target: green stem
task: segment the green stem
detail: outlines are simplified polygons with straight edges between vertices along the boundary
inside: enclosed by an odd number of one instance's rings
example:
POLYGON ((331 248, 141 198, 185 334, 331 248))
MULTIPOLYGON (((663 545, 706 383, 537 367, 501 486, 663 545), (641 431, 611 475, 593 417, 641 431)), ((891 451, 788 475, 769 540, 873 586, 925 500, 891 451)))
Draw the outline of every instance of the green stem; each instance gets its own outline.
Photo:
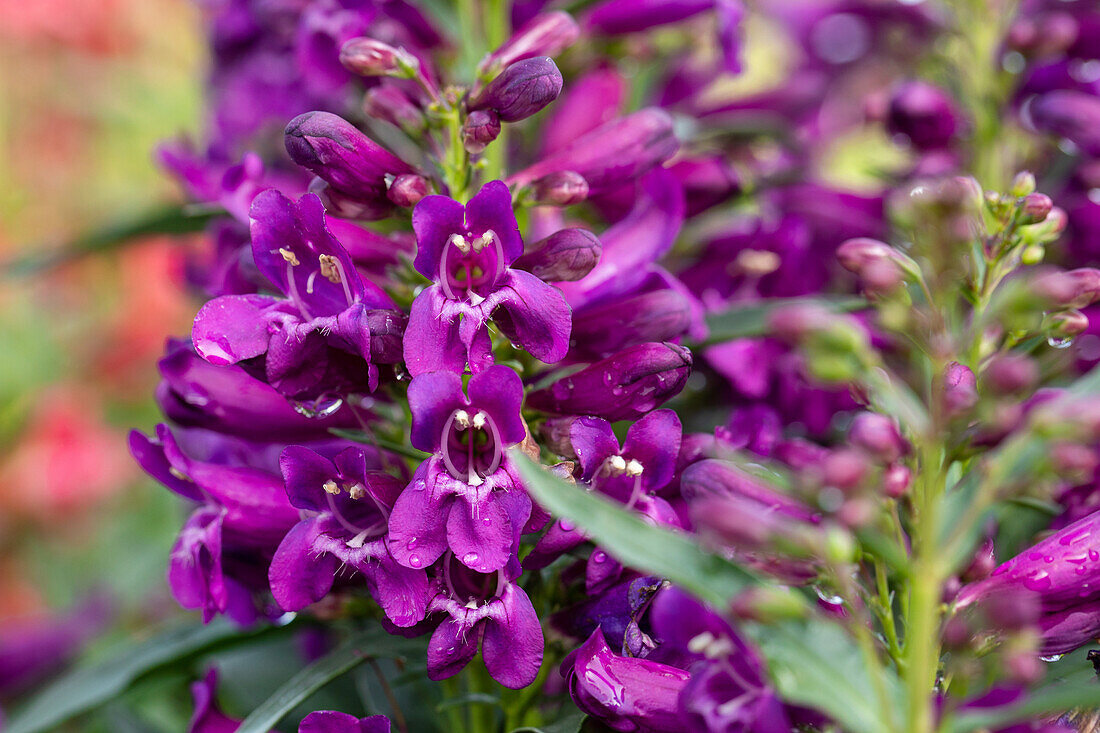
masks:
POLYGON ((885 564, 882 560, 874 560, 878 597, 880 608, 880 619, 888 646, 889 653, 900 669, 904 667, 902 650, 899 641, 891 596, 885 564))

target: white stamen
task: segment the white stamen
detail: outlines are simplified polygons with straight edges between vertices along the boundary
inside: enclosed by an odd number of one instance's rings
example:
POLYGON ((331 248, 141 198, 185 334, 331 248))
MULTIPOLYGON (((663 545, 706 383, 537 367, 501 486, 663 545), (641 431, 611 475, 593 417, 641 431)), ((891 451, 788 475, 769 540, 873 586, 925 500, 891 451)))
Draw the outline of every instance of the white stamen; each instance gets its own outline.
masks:
POLYGON ((472 422, 473 428, 481 429, 485 427, 486 423, 487 415, 483 411, 478 411, 473 417, 472 422))
POLYGON ((365 488, 361 483, 357 483, 348 488, 348 492, 351 499, 356 500, 363 498, 367 493, 365 488))
POLYGON ((776 271, 781 265, 780 256, 773 252, 764 250, 745 249, 738 253, 734 261, 737 268, 743 273, 750 276, 761 277, 776 271))
POLYGON ((688 651, 695 654, 701 653, 716 640, 712 633, 708 631, 704 632, 692 638, 689 642, 687 646, 688 651))
POLYGON ((466 609, 475 610, 478 608, 478 602, 474 599, 470 599, 465 605, 466 609))
POLYGON ((279 248, 278 251, 283 258, 287 262, 292 266, 297 266, 301 264, 296 254, 291 250, 284 248, 279 248))
POLYGON ((307 294, 313 294, 314 290, 314 284, 319 271, 313 271, 309 276, 307 280, 306 289, 307 294))
POLYGON ((342 279, 338 260, 332 255, 323 254, 319 256, 320 270, 321 274, 334 284, 342 283, 342 279))
POLYGON ((346 541, 346 545, 351 548, 361 548, 368 535, 373 531, 369 528, 362 531, 353 537, 346 541))
POLYGON ((454 425, 458 430, 463 431, 469 428, 471 424, 471 419, 467 411, 459 409, 454 414, 454 425))
POLYGON ((636 477, 643 473, 643 467, 641 463, 634 459, 630 459, 625 465, 625 471, 628 476, 636 477))
POLYGON ((467 241, 463 235, 459 234, 452 234, 450 240, 450 242, 463 254, 468 254, 471 249, 471 243, 467 241))
POLYGON ((627 463, 623 457, 619 455, 615 455, 608 459, 608 463, 610 471, 613 475, 618 475, 624 473, 627 467, 627 463))
POLYGON ((189 482, 193 481, 184 473, 178 469, 174 467, 170 467, 169 471, 171 475, 180 480, 189 482))
POLYGON ((335 482, 330 479, 325 482, 322 487, 326 492, 333 495, 337 495, 341 493, 341 489, 335 482))
POLYGON ((476 253, 487 247, 493 242, 495 235, 491 230, 487 231, 471 242, 472 249, 476 253))

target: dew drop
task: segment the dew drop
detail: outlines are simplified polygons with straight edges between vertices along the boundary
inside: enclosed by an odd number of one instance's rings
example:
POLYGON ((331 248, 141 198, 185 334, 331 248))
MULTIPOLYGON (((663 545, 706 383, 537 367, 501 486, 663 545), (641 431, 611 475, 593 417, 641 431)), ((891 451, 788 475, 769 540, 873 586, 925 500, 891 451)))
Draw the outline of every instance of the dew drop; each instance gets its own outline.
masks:
POLYGON ((1074 342, 1074 337, 1062 337, 1048 336, 1047 341, 1048 345, 1056 349, 1065 349, 1071 346, 1074 342))
POLYGON ((572 523, 565 519, 559 521, 560 528, 564 531, 569 532, 573 531, 575 527, 572 523))
POLYGON ((415 549, 418 545, 418 538, 414 537, 410 538, 406 544, 407 549, 411 551, 411 550, 415 549))
POLYGON ((1044 662, 1051 663, 1056 662, 1063 658, 1064 654, 1053 654, 1055 655, 1040 656, 1040 660, 1044 662))
POLYGON ((843 599, 840 595, 831 594, 819 586, 814 586, 814 591, 821 600, 830 605, 839 605, 843 603, 843 599))
POLYGON ((478 563, 480 556, 475 552, 469 552, 461 558, 463 563, 469 567, 471 567, 478 563))
POLYGON ((423 563, 422 559, 417 555, 411 555, 409 558, 409 564, 414 568, 420 568, 423 563))
POLYGON ((600 551, 596 551, 592 556, 592 561, 595 563, 602 563, 607 560, 607 556, 604 552, 600 551))

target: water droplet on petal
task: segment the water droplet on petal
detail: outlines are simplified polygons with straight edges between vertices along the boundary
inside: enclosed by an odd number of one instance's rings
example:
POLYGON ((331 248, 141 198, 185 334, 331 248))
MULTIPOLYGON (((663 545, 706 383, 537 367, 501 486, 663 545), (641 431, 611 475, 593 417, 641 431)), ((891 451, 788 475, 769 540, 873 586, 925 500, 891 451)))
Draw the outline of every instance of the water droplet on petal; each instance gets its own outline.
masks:
POLYGON ((592 556, 592 561, 595 563, 602 563, 607 560, 607 556, 604 552, 600 551, 595 551, 592 556))
POLYGON ((1047 341, 1048 345, 1057 349, 1065 349, 1071 346, 1074 342, 1074 337, 1062 337, 1048 336, 1047 341))
POLYGON ((411 555, 408 560, 410 565, 414 568, 419 568, 423 565, 423 560, 417 555, 411 555))
POLYGON ((830 605, 839 605, 843 603, 843 599, 841 596, 829 593, 824 589, 819 586, 814 586, 814 591, 821 600, 830 605))
POLYGON ((478 553, 474 552, 467 553, 461 558, 463 563, 469 567, 472 567, 477 564, 480 558, 478 553))
POLYGON ((575 527, 572 523, 565 519, 559 521, 560 528, 564 531, 569 532, 573 531, 575 527))
POLYGON ((1040 656, 1040 660, 1044 662, 1051 663, 1059 661, 1065 655, 1061 654, 1053 654, 1055 655, 1040 656))

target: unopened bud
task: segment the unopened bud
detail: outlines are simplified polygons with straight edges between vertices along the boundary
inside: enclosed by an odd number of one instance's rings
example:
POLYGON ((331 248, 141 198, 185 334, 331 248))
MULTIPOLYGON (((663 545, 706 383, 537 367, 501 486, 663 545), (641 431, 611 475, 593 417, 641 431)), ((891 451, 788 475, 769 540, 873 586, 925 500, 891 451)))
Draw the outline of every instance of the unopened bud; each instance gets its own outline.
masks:
POLYGON ((990 576, 997 565, 995 553, 995 546, 992 538, 986 538, 976 551, 969 565, 962 573, 962 578, 967 582, 977 582, 990 576))
POLYGON ((387 196, 395 205, 403 207, 412 207, 431 192, 431 187, 428 181, 422 176, 415 174, 403 174, 395 178, 389 189, 387 196))
POLYGON ((494 110, 475 110, 469 114, 463 126, 463 140, 465 149, 472 154, 480 153, 499 136, 501 129, 500 118, 494 110))
POLYGON ((602 252, 602 245, 594 234, 586 230, 578 228, 562 229, 537 242, 528 245, 523 255, 513 263, 512 267, 528 271, 547 282, 577 281, 588 274, 597 264, 602 252))
POLYGON ((362 108, 367 115, 387 122, 399 128, 411 136, 419 135, 426 128, 426 121, 420 106, 413 101, 401 90, 393 84, 384 83, 367 91, 362 108))
POLYGON ((983 380, 995 394, 1008 395, 1023 392, 1033 387, 1039 378, 1039 370, 1035 362, 1027 356, 1011 354, 997 355, 990 361, 985 370, 983 380))
POLYGON ((1058 475, 1068 480, 1082 483, 1091 478, 1100 460, 1094 448, 1073 442, 1057 442, 1051 449, 1051 464, 1058 475))
POLYGON ((499 69, 519 61, 538 56, 553 56, 568 47, 579 37, 580 29, 572 17, 565 12, 555 11, 535 16, 498 49, 490 54, 479 64, 478 73, 482 75, 495 75, 499 69))
POLYGON ((545 56, 522 60, 510 65, 481 91, 470 104, 470 110, 491 109, 496 111, 502 121, 515 122, 531 116, 556 99, 562 90, 562 76, 551 58, 545 56))
POLYGON ((535 202, 539 204, 558 206, 566 206, 582 202, 588 197, 589 189, 587 181, 578 172, 565 170, 551 173, 531 183, 535 202))
POLYGON ((895 464, 888 467, 883 474, 882 483, 883 492, 887 496, 895 499, 900 498, 908 492, 911 482, 911 471, 907 466, 900 464, 895 464))
POLYGON ((944 90, 922 81, 912 81, 901 85, 891 98, 887 115, 887 128, 893 134, 900 134, 908 138, 913 147, 919 150, 932 150, 947 147, 961 128, 960 116, 952 99, 944 90))
POLYGON ((846 529, 835 525, 827 528, 825 532, 825 556, 828 561, 838 564, 846 564, 852 562, 856 555, 856 543, 851 533, 846 529))
POLYGON ((864 497, 856 497, 845 501, 835 515, 836 519, 851 530, 866 526, 874 519, 877 509, 877 504, 871 499, 864 497))
POLYGON ((830 452, 825 458, 822 467, 822 476, 826 485, 838 488, 846 492, 851 491, 859 487, 866 475, 869 467, 866 458, 859 451, 841 448, 830 452))
POLYGON ((849 439, 852 444, 862 449, 883 463, 893 463, 908 451, 908 444, 901 435, 896 423, 892 418, 877 413, 863 412, 855 417, 849 431, 849 439))
POLYGON ((1073 338, 1088 330, 1089 326, 1089 317, 1077 309, 1051 314, 1045 318, 1045 326, 1048 334, 1056 338, 1073 338))
POLYGON ((418 67, 417 59, 403 49, 397 48, 373 38, 361 37, 348 40, 341 48, 339 58, 342 65, 350 71, 361 76, 406 76, 406 69, 418 67))
POLYGON ((1092 304, 1100 297, 1100 270, 1093 268, 1080 268, 1073 270, 1048 273, 1037 278, 1034 282, 1034 291, 1052 304, 1064 308, 1082 308, 1092 304))
POLYGON ((1041 245, 1033 244, 1026 247, 1021 254, 1021 263, 1025 265, 1036 265, 1042 262, 1045 256, 1045 248, 1041 245))
POLYGON ((1022 171, 1014 177, 1010 190, 1011 195, 1017 198, 1021 198, 1029 195, 1035 192, 1036 188, 1036 180, 1034 175, 1028 171, 1022 171))
POLYGON ((944 408, 949 417, 954 417, 969 411, 978 402, 978 396, 976 388, 977 381, 973 372, 967 366, 952 361, 945 370, 943 388, 944 408))
POLYGON ((1025 197, 1020 208, 1021 216, 1021 223, 1026 225, 1035 224, 1042 222, 1047 218, 1053 207, 1053 203, 1049 196, 1041 193, 1031 193, 1025 197))

